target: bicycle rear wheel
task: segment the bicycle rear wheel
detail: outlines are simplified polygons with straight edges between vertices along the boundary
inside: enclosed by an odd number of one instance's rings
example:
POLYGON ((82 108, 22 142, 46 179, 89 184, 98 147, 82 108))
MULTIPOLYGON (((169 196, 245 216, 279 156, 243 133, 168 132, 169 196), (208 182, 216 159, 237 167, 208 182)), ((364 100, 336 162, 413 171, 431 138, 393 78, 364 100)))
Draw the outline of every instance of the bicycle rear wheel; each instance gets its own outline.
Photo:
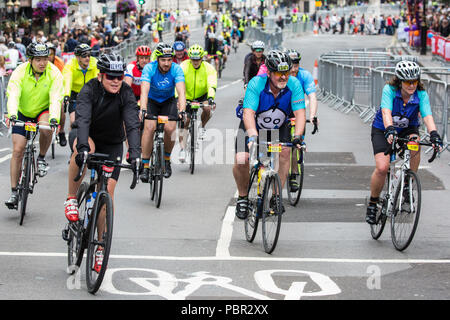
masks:
POLYGON ((196 140, 195 131, 196 121, 193 119, 191 119, 191 121, 189 129, 189 136, 190 142, 189 146, 190 150, 190 173, 192 174, 194 173, 195 165, 195 146, 196 140))
POLYGON ((86 201, 89 194, 89 185, 87 182, 83 182, 78 189, 76 197, 77 197, 79 216, 79 220, 76 222, 70 223, 69 228, 68 252, 68 266, 70 271, 71 269, 72 275, 76 271, 74 267, 79 268, 82 262, 83 256, 85 249, 86 245, 83 239, 84 232, 83 227, 86 217, 81 215, 86 213, 86 201))
POLYGON ((291 154, 291 157, 295 157, 297 166, 296 174, 291 167, 290 174, 295 174, 295 181, 298 187, 298 189, 294 191, 291 188, 289 175, 286 182, 286 186, 288 197, 289 202, 292 206, 296 206, 298 203, 301 195, 303 184, 304 171, 303 154, 303 150, 294 149, 291 154))
POLYGON ((387 196, 389 187, 390 177, 390 171, 389 171, 385 180, 385 184, 384 185, 381 193, 379 197, 381 201, 377 205, 377 209, 376 224, 370 225, 372 238, 376 240, 380 237, 384 229, 386 222, 387 218, 387 214, 388 202, 389 200, 387 196))
POLYGON ((281 182, 277 173, 266 178, 263 195, 262 225, 262 235, 265 252, 269 254, 273 252, 276 246, 278 240, 282 217, 282 193, 281 182))
POLYGON ((421 201, 421 185, 418 177, 413 171, 409 170, 405 172, 404 179, 404 184, 403 189, 400 181, 395 195, 393 213, 391 219, 391 233, 393 244, 397 250, 402 251, 408 247, 412 240, 416 231, 420 215, 421 201))
POLYGON ((88 292, 94 295, 99 289, 106 271, 112 242, 113 222, 113 207, 111 198, 109 194, 105 192, 103 192, 98 195, 98 202, 94 210, 96 211, 91 214, 92 219, 90 223, 88 243, 87 247, 86 276, 86 280, 88 292), (100 269, 95 271, 95 257, 96 253, 99 248, 103 248, 103 260, 100 269), (99 222, 103 222, 104 226, 101 238, 99 236, 99 222), (100 221, 103 216, 104 221, 100 221), (104 215, 101 214, 104 209, 104 215))
POLYGON ((29 153, 25 153, 22 164, 22 175, 20 179, 19 190, 19 205, 20 219, 19 224, 23 226, 23 221, 26 214, 26 208, 27 204, 28 196, 30 192, 30 184, 32 171, 31 169, 32 163, 32 159, 29 153))
POLYGON ((259 197, 257 193, 257 177, 258 169, 252 168, 250 175, 250 180, 248 192, 248 198, 249 202, 248 207, 248 214, 246 220, 245 218, 244 224, 246 239, 249 242, 253 242, 257 232, 258 224, 259 220, 258 219, 258 199, 259 197))

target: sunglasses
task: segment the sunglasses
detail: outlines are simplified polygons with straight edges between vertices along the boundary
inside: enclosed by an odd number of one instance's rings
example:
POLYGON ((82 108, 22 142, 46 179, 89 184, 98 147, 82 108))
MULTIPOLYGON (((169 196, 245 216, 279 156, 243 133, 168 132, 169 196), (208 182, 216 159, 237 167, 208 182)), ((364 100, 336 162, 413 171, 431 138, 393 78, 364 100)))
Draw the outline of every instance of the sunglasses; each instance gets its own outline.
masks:
POLYGON ((115 76, 107 74, 105 74, 106 79, 110 81, 118 80, 121 81, 124 79, 124 75, 115 76))
POLYGON ((410 81, 402 81, 407 85, 417 85, 419 81, 417 80, 414 80, 410 81))
POLYGON ((91 57, 91 54, 84 54, 80 55, 80 57, 84 58, 91 57))
POLYGON ((280 77, 284 75, 284 76, 288 76, 290 75, 290 71, 276 71, 272 73, 274 73, 274 75, 277 75, 275 76, 280 77))
POLYGON ((262 52, 265 50, 259 49, 255 49, 255 52, 262 52))

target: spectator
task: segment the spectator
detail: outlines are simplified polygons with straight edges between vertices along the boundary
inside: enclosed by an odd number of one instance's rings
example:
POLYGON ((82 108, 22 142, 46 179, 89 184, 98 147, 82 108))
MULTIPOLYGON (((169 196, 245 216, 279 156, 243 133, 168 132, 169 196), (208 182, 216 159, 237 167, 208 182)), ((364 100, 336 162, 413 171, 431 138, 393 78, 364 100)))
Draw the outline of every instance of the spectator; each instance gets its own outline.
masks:
POLYGON ((0 36, 0 55, 5 56, 5 54, 8 49, 8 47, 6 45, 6 38, 4 36, 0 36))
POLYGON ((449 22, 447 18, 443 18, 440 25, 439 32, 441 36, 446 38, 447 37, 450 35, 450 27, 449 22))
POLYGON ((11 72, 17 67, 19 60, 19 52, 15 47, 15 43, 13 42, 9 42, 8 44, 8 48, 5 54, 5 58, 6 62, 5 66, 7 70, 11 70, 11 72))

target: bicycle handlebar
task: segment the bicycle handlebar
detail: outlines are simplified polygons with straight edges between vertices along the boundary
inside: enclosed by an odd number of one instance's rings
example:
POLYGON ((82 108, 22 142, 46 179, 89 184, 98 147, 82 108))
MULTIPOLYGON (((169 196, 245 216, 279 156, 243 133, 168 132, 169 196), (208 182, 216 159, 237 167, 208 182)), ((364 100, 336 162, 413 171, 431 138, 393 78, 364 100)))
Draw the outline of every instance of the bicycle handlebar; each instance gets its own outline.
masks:
MULTIPOLYGON (((392 154, 392 153, 396 152, 400 149, 404 149, 406 147, 406 143, 413 141, 416 142, 420 145, 429 146, 433 146, 433 144, 428 142, 423 142, 419 141, 417 142, 417 137, 407 138, 405 138, 395 137, 393 143, 392 141, 392 145, 388 147, 384 153, 384 155, 392 154), (395 147, 397 142, 405 142, 405 145, 399 148, 395 147)), ((429 164, 430 163, 434 161, 439 151, 439 147, 433 147, 433 152, 432 156, 428 159, 429 164)))
MULTIPOLYGON (((29 122, 25 122, 20 120, 15 120, 11 122, 11 126, 24 127, 26 123, 30 123, 29 122)), ((45 125, 36 123, 32 123, 37 125, 36 126, 37 129, 52 130, 52 126, 50 125, 45 125)))

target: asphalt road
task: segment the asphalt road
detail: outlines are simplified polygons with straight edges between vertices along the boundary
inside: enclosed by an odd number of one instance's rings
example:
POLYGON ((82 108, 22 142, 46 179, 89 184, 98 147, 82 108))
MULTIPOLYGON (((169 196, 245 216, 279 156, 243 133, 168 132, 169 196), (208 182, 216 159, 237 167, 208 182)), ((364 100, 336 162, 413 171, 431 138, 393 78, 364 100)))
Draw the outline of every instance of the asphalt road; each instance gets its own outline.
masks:
MULTIPOLYGON (((232 54, 219 82, 216 100, 218 107, 208 126, 207 139, 201 146, 194 176, 189 174, 187 165, 178 163, 178 144, 173 151, 173 176, 165 180, 161 207, 157 209, 149 197, 149 186, 141 183, 134 191, 129 189, 132 173, 123 170, 116 190, 113 244, 107 274, 99 292, 94 296, 86 292, 84 264, 78 278, 67 275, 66 244, 60 236, 66 221, 62 208, 67 192, 67 172, 68 148, 57 147, 56 158, 49 161, 51 167, 47 177, 40 179, 28 203, 29 211, 23 226, 19 226, 17 212, 0 205, 0 299, 84 299, 91 300, 114 299, 185 299, 194 300, 289 299, 450 299, 450 223, 448 219, 450 170, 448 153, 430 165, 424 160, 420 173, 424 186, 421 217, 417 233, 410 247, 401 254, 392 245, 388 226, 379 241, 371 240, 369 226, 364 222, 365 200, 368 195, 369 178, 374 165, 370 140, 370 127, 353 114, 345 115, 319 103, 320 132, 313 136, 308 132, 304 192, 297 208, 286 205, 278 246, 270 256, 263 251, 260 230, 253 244, 245 240, 243 222, 234 218, 236 188, 231 171, 234 153, 234 135, 238 125, 234 110, 243 93, 241 80, 244 55, 250 50, 242 44, 237 54, 232 54)), ((391 38, 380 36, 312 35, 286 41, 285 46, 299 49, 303 57, 300 65, 312 72, 315 59, 322 53, 337 49, 369 47, 387 47, 391 38)), ((3 201, 9 197, 9 168, 10 140, 4 137, 0 141, 0 193, 3 201)))

